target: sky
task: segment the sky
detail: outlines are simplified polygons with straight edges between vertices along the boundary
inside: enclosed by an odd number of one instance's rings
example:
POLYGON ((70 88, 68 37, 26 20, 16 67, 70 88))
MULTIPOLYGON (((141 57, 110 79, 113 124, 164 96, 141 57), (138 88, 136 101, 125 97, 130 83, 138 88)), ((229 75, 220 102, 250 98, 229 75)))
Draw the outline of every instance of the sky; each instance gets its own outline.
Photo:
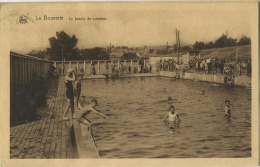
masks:
MULTIPOLYGON (((236 4, 220 3, 206 3, 202 4, 198 3, 189 4, 185 3, 179 4, 174 3, 158 5, 142 4, 122 4, 116 8, 103 5, 92 8, 87 7, 78 9, 65 7, 59 10, 50 8, 46 9, 37 5, 29 9, 29 5, 22 10, 19 8, 14 8, 7 14, 11 24, 10 37, 10 47, 12 51, 23 53, 27 53, 33 50, 40 50, 49 47, 49 43, 48 39, 52 36, 55 36, 57 31, 64 31, 70 35, 75 34, 78 39, 77 47, 80 48, 100 47, 109 46, 110 43, 116 46, 147 46, 164 45, 168 42, 170 46, 176 43, 175 30, 179 29, 181 44, 192 44, 196 41, 202 41, 206 42, 215 40, 224 33, 228 32, 228 36, 235 38, 241 37, 242 35, 251 36, 251 28, 252 15, 251 4, 240 3, 236 4), (20 15, 26 15, 28 19, 28 23, 24 24, 19 24, 18 19, 20 15), (62 16, 64 20, 44 20, 44 15, 49 17, 56 16, 62 16), (83 20, 79 21, 73 20, 69 20, 69 17, 75 19, 74 17, 89 18, 93 20, 83 20), (107 20, 94 20, 92 19, 97 17, 105 18, 107 20), (40 16, 43 20, 38 20, 40 16)), ((83 4, 84 7, 89 4, 83 4)))

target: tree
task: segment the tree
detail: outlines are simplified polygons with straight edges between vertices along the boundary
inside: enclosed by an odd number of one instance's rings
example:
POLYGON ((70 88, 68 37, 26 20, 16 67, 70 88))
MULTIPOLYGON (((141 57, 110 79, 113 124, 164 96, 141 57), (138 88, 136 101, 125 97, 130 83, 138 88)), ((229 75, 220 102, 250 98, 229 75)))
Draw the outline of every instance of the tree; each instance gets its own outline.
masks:
MULTIPOLYGON (((237 39, 235 38, 227 37, 227 35, 223 34, 215 41, 216 42, 211 41, 207 43, 201 42, 196 41, 193 46, 193 49, 198 50, 207 49, 218 48, 229 47, 236 46, 237 42, 237 39)), ((239 39, 240 46, 241 45, 246 45, 251 44, 251 39, 249 37, 243 36, 239 39)))
POLYGON ((214 44, 215 46, 215 48, 220 48, 227 47, 236 46, 236 43, 237 39, 230 38, 232 37, 227 38, 227 35, 222 34, 222 36, 217 39, 214 44))
POLYGON ((44 50, 37 50, 39 51, 35 50, 33 50, 28 53, 27 54, 34 57, 41 58, 45 59, 46 58, 45 55, 46 55, 46 51, 44 50))
POLYGON ((201 50, 206 48, 205 43, 204 42, 200 42, 196 41, 193 47, 194 50, 201 50))
POLYGON ((241 36, 241 38, 239 40, 239 44, 242 45, 247 45, 251 44, 251 38, 246 36, 241 36))
POLYGON ((236 46, 236 43, 237 39, 235 38, 230 38, 232 37, 228 38, 226 43, 226 47, 236 46))
POLYGON ((214 43, 211 41, 207 43, 206 46, 207 49, 211 49, 214 48, 214 43))
POLYGON ((109 59, 109 54, 103 49, 99 47, 95 47, 95 48, 86 49, 83 51, 83 55, 82 59, 87 60, 109 60, 110 58, 109 59))
POLYGON ((154 51, 154 49, 149 49, 148 53, 152 54, 154 51))
POLYGON ((222 36, 217 39, 214 44, 215 46, 215 48, 221 48, 226 46, 227 36, 223 34, 222 35, 222 36))
POLYGON ((128 52, 129 53, 124 53, 122 57, 120 58, 123 60, 137 59, 138 59, 138 57, 136 53, 128 52))
POLYGON ((190 51, 188 50, 192 50, 192 49, 189 45, 185 45, 181 47, 180 50, 180 51, 185 52, 190 51))
POLYGON ((56 32, 56 37, 51 37, 49 38, 50 46, 51 47, 46 50, 50 53, 51 57, 51 60, 62 60, 62 52, 63 50, 63 55, 66 61, 67 60, 75 60, 79 58, 79 54, 76 47, 78 40, 75 35, 69 36, 71 35, 69 35, 63 31, 59 31, 61 32, 56 32))

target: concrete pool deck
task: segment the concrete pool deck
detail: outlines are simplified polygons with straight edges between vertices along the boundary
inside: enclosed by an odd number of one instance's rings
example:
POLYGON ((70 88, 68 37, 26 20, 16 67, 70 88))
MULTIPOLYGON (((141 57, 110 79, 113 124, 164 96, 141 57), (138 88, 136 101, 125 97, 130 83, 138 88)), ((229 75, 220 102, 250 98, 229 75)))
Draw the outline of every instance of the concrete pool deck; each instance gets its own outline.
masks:
POLYGON ((51 159, 53 158, 58 159, 89 158, 99 158, 98 152, 95 144, 90 135, 86 126, 79 124, 75 119, 73 123, 73 128, 70 128, 69 121, 61 121, 62 114, 66 105, 66 101, 64 79, 63 77, 59 77, 59 84, 57 92, 53 93, 53 96, 49 96, 47 100, 47 105, 42 110, 43 113, 53 115, 51 116, 47 116, 37 121, 30 122, 17 126, 11 127, 10 134, 10 159, 51 159))
MULTIPOLYGON (((154 73, 156 74, 150 73, 139 73, 135 74, 123 74, 118 77, 122 78, 126 78, 139 77, 152 77, 159 76, 159 73, 154 73)), ((106 79, 106 76, 104 75, 88 75, 83 78, 84 79, 106 79)), ((111 76, 109 73, 109 78, 111 78, 111 76)))
MULTIPOLYGON (((186 73, 183 74, 183 73, 180 74, 180 78, 190 80, 196 80, 206 82, 208 82, 220 84, 225 84, 224 81, 224 75, 220 74, 214 74, 196 73, 190 73, 186 72, 186 73)), ((241 76, 236 76, 234 80, 234 85, 243 87, 247 87, 249 86, 249 82, 251 82, 251 77, 250 77, 246 75, 239 75, 241 76)), ((171 72, 172 71, 160 71, 160 76, 165 77, 173 78, 177 75, 175 71, 171 72)))
MULTIPOLYGON (((183 73, 181 71, 180 78, 190 80, 196 80, 206 82, 208 82, 220 84, 225 84, 224 81, 224 75, 220 74, 213 74, 195 73, 187 73, 189 72, 183 73)), ((158 76, 162 77, 175 78, 177 74, 176 73, 175 71, 161 71, 157 73, 146 73, 128 74, 124 74, 119 76, 119 78, 124 78, 143 77, 158 77, 158 76)), ((234 80, 234 85, 239 86, 246 87, 248 86, 250 81, 251 81, 251 77, 250 77, 246 75, 242 75, 240 76, 236 76, 234 80)), ((87 76, 86 76, 82 79, 106 79, 106 76, 104 75, 89 75, 87 76)))

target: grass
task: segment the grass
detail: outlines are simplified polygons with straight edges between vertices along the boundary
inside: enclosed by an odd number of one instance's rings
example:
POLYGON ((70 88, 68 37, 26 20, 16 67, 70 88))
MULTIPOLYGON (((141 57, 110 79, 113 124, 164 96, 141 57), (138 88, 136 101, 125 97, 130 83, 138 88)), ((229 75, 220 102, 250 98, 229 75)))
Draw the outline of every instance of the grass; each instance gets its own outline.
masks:
MULTIPOLYGON (((212 57, 219 58, 235 58, 236 56, 236 47, 228 47, 226 48, 211 49, 205 50, 201 50, 201 58, 214 58, 212 57)), ((238 58, 251 58, 251 45, 247 45, 243 46, 239 46, 238 49, 238 58)))

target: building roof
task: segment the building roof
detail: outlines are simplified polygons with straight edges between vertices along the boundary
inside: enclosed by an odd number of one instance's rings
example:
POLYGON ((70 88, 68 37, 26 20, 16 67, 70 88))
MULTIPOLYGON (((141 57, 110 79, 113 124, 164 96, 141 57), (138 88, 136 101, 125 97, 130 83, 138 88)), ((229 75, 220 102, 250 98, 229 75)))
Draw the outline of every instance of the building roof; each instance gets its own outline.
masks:
MULTIPOLYGON (((177 57, 177 53, 167 54, 163 55, 165 54, 157 54, 153 53, 155 54, 149 54, 149 57, 177 57)), ((188 52, 181 52, 180 51, 179 56, 181 56, 187 53, 188 52)))

